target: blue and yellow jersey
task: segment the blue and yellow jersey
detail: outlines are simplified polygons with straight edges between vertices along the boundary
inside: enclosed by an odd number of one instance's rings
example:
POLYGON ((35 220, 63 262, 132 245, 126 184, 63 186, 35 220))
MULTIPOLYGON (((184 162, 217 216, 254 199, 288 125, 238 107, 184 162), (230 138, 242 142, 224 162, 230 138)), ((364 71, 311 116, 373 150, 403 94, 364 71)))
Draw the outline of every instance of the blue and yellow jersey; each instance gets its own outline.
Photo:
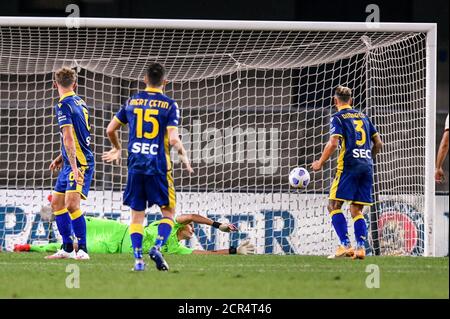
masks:
POLYGON ((129 172, 134 174, 155 175, 164 175, 172 169, 169 148, 169 141, 167 128, 174 127, 178 127, 179 121, 179 111, 176 102, 168 97, 159 89, 148 88, 144 91, 138 92, 129 99, 121 108, 114 118, 118 122, 123 125, 128 124, 129 128, 128 155, 128 168, 129 172))
POLYGON ((340 151, 338 157, 337 171, 350 170, 355 172, 371 170, 373 163, 371 152, 372 144, 372 138, 379 133, 366 115, 356 110, 352 109, 350 105, 345 106, 338 112, 332 116, 331 121, 330 136, 340 136, 340 151))
MULTIPOLYGON (((85 102, 73 92, 69 92, 62 96, 55 107, 55 112, 58 124, 61 129, 69 125, 72 129, 75 142, 76 150, 77 164, 80 166, 94 166, 94 156, 90 148, 90 130, 88 109, 85 102)), ((71 166, 64 146, 62 131, 61 133, 61 142, 62 146, 61 150, 63 158, 64 164, 71 166)))

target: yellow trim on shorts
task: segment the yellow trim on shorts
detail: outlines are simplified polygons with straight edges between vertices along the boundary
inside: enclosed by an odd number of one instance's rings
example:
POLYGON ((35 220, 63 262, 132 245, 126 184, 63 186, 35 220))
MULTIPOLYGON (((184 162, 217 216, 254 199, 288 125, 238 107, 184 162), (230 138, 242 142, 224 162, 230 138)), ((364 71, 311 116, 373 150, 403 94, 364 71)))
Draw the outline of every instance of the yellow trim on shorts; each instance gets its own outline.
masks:
POLYGON ((68 213, 68 209, 66 208, 62 208, 64 209, 58 210, 52 213, 56 216, 61 215, 62 215, 66 213, 68 213))
POLYGON ((117 116, 114 116, 113 119, 117 121, 117 122, 123 126, 123 125, 127 125, 121 121, 120 120, 117 116))
POLYGON ((71 213, 70 214, 71 219, 74 220, 82 216, 83 214, 81 210, 79 209, 71 213))
MULTIPOLYGON (((76 189, 78 190, 67 190, 66 193, 75 193, 73 192, 79 193, 81 197, 83 200, 87 200, 87 196, 83 194, 80 190, 76 189)), ((77 187, 78 189, 78 186, 77 187)))
POLYGON ((166 177, 168 184, 168 190, 169 204, 165 207, 171 208, 175 208, 176 206, 176 194, 173 183, 173 179, 170 170, 168 173, 167 171, 166 177))
POLYGON ((54 195, 55 194, 65 195, 65 192, 61 192, 53 191, 54 195))
POLYGON ((372 206, 373 204, 374 203, 363 202, 355 201, 351 201, 351 204, 357 204, 367 206, 372 206))
POLYGON ((337 214, 342 213, 343 213, 343 210, 341 209, 337 209, 330 212, 330 217, 331 217, 337 214))
POLYGON ((338 200, 336 197, 336 195, 337 191, 341 176, 342 172, 343 171, 339 170, 336 173, 335 180, 334 178, 330 191, 329 199, 338 200))
POLYGON ((130 224, 129 229, 129 233, 131 234, 136 233, 143 234, 144 230, 144 228, 142 224, 130 224))
POLYGON ((364 219, 364 216, 361 214, 359 214, 353 218, 353 222, 355 222, 360 219, 364 219))
POLYGON ((62 128, 66 126, 72 126, 73 128, 73 124, 64 124, 59 127, 62 128))

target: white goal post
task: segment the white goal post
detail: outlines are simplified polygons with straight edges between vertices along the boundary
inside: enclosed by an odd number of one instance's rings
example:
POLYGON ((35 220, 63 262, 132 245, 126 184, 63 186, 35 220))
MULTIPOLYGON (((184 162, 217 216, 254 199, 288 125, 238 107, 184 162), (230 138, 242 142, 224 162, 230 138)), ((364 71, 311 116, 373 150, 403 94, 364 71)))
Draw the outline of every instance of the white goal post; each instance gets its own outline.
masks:
MULTIPOLYGON (((354 93, 354 106, 369 115, 379 130, 385 146, 375 163, 374 188, 376 204, 364 211, 369 229, 368 254, 435 256, 434 215, 435 207, 434 164, 435 153, 436 25, 429 23, 376 23, 180 20, 78 18, 0 17, 0 247, 10 251, 15 243, 53 241, 59 236, 49 216, 43 213, 56 178, 48 169, 51 159, 59 154, 60 142, 52 107, 57 99, 57 93, 52 87, 53 72, 63 65, 77 69, 79 80, 78 93, 89 105, 93 149, 96 160, 96 172, 88 200, 81 207, 87 214, 126 221, 129 214, 122 202, 122 193, 126 180, 126 159, 118 167, 102 163, 100 155, 111 147, 105 136, 105 128, 122 103, 142 86, 144 67, 157 60, 166 66, 170 82, 165 93, 177 100, 181 113, 180 131, 196 173, 190 177, 183 172, 177 156, 173 156, 178 213, 197 213, 237 224, 240 232, 236 234, 224 234, 203 226, 196 227, 195 236, 188 244, 202 249, 223 248, 250 237, 259 253, 325 255, 333 250, 337 242, 326 208, 327 197, 335 169, 335 156, 320 173, 313 173, 310 185, 304 191, 289 188, 288 173, 295 166, 308 167, 318 157, 327 140, 330 116, 334 113, 331 97, 334 88, 339 84, 350 86, 354 93)), ((148 222, 158 217, 157 208, 150 208, 148 222)), ((122 138, 126 143, 127 135, 123 129, 122 138)), ((352 223, 347 213, 351 233, 352 223)))

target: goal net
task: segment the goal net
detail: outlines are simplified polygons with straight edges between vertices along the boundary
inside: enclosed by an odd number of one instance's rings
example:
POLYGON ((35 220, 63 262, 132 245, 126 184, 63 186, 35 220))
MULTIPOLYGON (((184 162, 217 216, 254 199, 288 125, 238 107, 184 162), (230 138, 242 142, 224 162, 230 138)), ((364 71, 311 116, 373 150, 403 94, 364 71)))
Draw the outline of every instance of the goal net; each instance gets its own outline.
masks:
MULTIPOLYGON (((311 184, 304 190, 291 189, 288 182, 289 171, 296 166, 308 167, 318 157, 329 137, 330 116, 334 113, 331 96, 339 83, 353 89, 355 108, 368 114, 379 130, 385 146, 375 162, 374 205, 364 211, 369 231, 368 254, 397 255, 423 255, 430 233, 429 200, 430 190, 425 176, 430 170, 428 158, 433 150, 427 143, 432 139, 434 123, 426 118, 434 112, 433 96, 426 78, 430 76, 430 58, 435 49, 427 46, 429 25, 423 26, 373 29, 360 24, 274 23, 142 20, 118 20, 84 19, 81 28, 66 28, 63 19, 12 20, 3 17, 0 21, 0 245, 10 251, 15 243, 56 241, 59 235, 48 211, 48 199, 57 176, 48 170, 49 162, 60 153, 60 137, 53 108, 59 96, 52 86, 53 72, 61 66, 74 67, 79 75, 77 93, 87 102, 90 114, 92 145, 96 160, 95 175, 87 201, 82 201, 82 210, 88 215, 129 222, 129 209, 121 204, 127 176, 126 155, 119 166, 102 163, 100 155, 111 147, 105 133, 106 126, 129 96, 143 87, 142 78, 147 64, 157 61, 166 66, 170 82, 164 92, 177 101, 181 112, 180 132, 196 173, 188 176, 172 152, 177 200, 177 214, 192 213, 236 224, 240 232, 230 234, 202 225, 195 226, 195 236, 186 244, 199 249, 219 249, 238 244, 247 237, 256 245, 257 253, 325 255, 332 252, 338 242, 327 210, 328 194, 335 171, 336 154, 319 173, 311 173, 311 184)), ((155 206, 147 212, 147 223, 159 218, 159 210, 155 206)), ((353 223, 346 209, 349 232, 353 237, 353 223)), ((121 137, 126 148, 127 130, 122 128, 121 137)))

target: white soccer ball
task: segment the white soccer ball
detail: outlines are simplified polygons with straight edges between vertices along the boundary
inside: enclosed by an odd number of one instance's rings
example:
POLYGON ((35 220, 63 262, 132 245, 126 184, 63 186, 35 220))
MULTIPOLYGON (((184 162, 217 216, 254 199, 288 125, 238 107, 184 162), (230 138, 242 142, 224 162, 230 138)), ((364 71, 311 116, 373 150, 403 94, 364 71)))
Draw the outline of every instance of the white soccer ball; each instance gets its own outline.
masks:
POLYGON ((289 177, 289 182, 292 187, 297 188, 306 188, 310 181, 310 175, 308 171, 304 168, 300 167, 296 167, 290 172, 289 177))

